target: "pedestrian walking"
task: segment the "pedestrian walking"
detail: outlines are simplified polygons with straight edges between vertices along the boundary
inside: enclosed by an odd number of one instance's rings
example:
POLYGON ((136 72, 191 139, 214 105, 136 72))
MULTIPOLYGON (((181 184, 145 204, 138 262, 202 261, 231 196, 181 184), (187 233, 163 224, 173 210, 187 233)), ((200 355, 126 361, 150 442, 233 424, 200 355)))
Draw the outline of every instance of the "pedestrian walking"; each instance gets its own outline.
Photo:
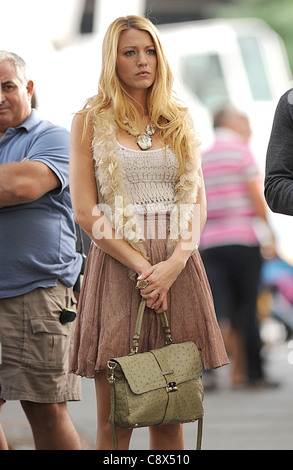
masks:
POLYGON ((208 219, 201 238, 201 252, 213 294, 217 317, 223 332, 228 330, 229 334, 224 335, 232 346, 233 363, 231 381, 234 386, 262 386, 266 384, 261 355, 261 343, 257 310, 257 301, 260 284, 262 261, 262 249, 266 250, 267 256, 275 256, 273 236, 268 221, 266 204, 261 190, 259 169, 254 156, 249 147, 249 140, 251 136, 251 129, 248 117, 231 106, 225 106, 214 114, 215 141, 202 155, 202 165, 206 186, 208 213, 208 219), (260 236, 260 232, 269 234, 269 237, 260 236), (261 238, 266 240, 263 247, 261 238))

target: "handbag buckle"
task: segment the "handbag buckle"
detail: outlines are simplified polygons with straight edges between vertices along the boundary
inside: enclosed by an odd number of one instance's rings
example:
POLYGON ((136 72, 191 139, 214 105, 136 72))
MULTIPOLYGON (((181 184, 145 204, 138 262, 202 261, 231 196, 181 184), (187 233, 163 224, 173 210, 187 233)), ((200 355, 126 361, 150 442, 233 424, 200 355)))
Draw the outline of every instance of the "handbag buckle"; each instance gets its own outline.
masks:
POLYGON ((114 372, 115 367, 116 369, 117 363, 112 361, 108 361, 107 364, 108 368, 110 369, 111 373, 110 377, 108 379, 109 382, 113 383, 115 381, 114 372))
POLYGON ((166 386, 166 390, 168 393, 177 391, 178 390, 176 382, 171 382, 166 386))

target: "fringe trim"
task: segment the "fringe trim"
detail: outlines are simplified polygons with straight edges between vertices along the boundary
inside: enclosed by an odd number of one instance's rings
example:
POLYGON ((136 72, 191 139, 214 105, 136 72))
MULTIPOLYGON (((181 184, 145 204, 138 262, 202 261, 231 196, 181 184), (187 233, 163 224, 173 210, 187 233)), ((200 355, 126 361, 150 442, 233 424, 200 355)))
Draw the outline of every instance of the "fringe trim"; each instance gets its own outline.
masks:
MULTIPOLYGON (((147 259, 147 256, 144 244, 144 237, 136 220, 136 213, 133 205, 127 193, 125 185, 125 173, 119 162, 117 155, 117 139, 116 139, 118 128, 113 119, 108 120, 105 115, 105 119, 100 119, 98 123, 94 123, 93 154, 95 166, 95 175, 97 184, 103 199, 99 204, 102 202, 110 207, 112 214, 112 224, 116 231, 121 233, 126 241, 147 259)), ((201 185, 201 179, 198 174, 201 163, 198 151, 199 142, 194 131, 192 131, 194 153, 193 158, 188 161, 186 165, 185 170, 180 176, 175 188, 174 207, 171 213, 170 222, 170 235, 167 245, 168 258, 171 255, 180 237, 184 235, 188 230, 189 223, 192 219, 194 209, 197 199, 199 189, 201 185)))

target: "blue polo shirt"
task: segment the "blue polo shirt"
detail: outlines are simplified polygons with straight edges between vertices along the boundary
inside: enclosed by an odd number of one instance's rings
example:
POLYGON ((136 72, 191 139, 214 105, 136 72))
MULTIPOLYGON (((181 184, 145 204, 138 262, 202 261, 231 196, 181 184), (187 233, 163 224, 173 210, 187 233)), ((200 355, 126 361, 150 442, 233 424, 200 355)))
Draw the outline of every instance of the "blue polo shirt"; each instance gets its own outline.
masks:
POLYGON ((0 209, 0 299, 20 295, 39 287, 54 287, 59 279, 65 286, 70 287, 74 285, 79 274, 82 260, 80 255, 76 253, 76 239, 74 222, 69 191, 69 157, 70 133, 65 129, 40 119, 37 113, 34 109, 31 114, 23 124, 16 128, 8 128, 0 143, 0 164, 22 161, 25 157, 31 160, 43 162, 56 174, 60 181, 60 187, 56 190, 49 192, 33 202, 6 207, 0 209))

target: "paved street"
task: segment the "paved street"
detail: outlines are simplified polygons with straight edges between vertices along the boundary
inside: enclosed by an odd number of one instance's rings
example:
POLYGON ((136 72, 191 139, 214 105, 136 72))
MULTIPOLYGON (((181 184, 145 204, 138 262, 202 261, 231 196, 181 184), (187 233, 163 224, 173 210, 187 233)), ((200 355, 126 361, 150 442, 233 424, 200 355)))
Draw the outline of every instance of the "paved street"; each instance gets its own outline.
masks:
MULTIPOLYGON (((280 345, 268 348, 266 352, 267 364, 267 369, 269 377, 280 382, 281 386, 276 389, 253 391, 231 389, 229 382, 229 367, 217 371, 219 386, 217 390, 205 393, 205 412, 203 442, 202 450, 293 450, 293 365, 288 362, 289 355, 293 350, 293 343, 284 343, 280 345)), ((83 402, 69 404, 69 411, 81 436, 84 450, 95 448, 96 419, 94 381, 88 379, 83 379, 83 402)), ((10 402, 5 405, 2 415, 2 423, 12 448, 18 450, 33 449, 33 443, 30 429, 18 402, 10 402)), ((134 431, 130 449, 148 449, 148 434, 146 429, 138 429, 134 431)), ((196 424, 187 424, 185 428, 185 435, 186 449, 193 449, 195 444, 196 424)))

